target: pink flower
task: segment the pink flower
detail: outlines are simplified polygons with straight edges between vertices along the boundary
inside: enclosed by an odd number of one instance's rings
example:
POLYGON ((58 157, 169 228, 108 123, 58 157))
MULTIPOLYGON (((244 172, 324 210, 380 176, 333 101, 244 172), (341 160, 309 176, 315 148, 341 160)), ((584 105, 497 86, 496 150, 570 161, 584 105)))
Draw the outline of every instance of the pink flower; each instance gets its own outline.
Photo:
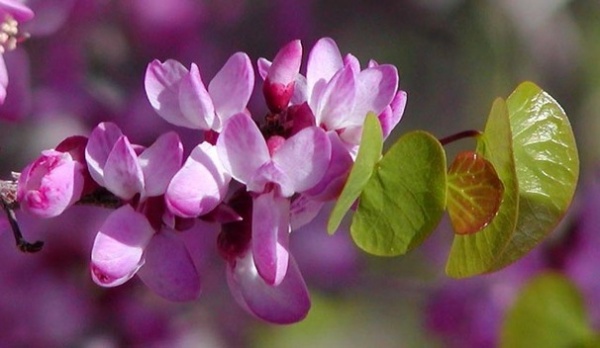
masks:
MULTIPOLYGON (((343 59, 335 42, 329 38, 323 38, 318 41, 309 54, 304 88, 299 88, 293 102, 299 104, 306 101, 315 115, 317 125, 329 130, 336 130, 342 139, 350 145, 357 145, 360 141, 361 131, 357 132, 355 127, 361 127, 367 114, 371 112, 377 115, 383 113, 392 102, 398 93, 399 78, 397 70, 394 66, 386 64, 379 65, 373 62, 365 69, 361 70, 358 60, 350 54, 343 59)), ((395 122, 399 120, 404 108, 396 107, 396 115, 390 118, 395 122)))
POLYGON ((101 185, 128 203, 110 214, 100 229, 94 241, 91 259, 91 271, 94 281, 101 286, 111 287, 123 284, 137 273, 147 286, 165 298, 178 301, 195 299, 200 293, 200 279, 188 250, 182 239, 173 232, 176 224, 171 214, 165 208, 164 194, 171 179, 181 166, 183 149, 177 135, 173 132, 162 135, 153 145, 145 149, 131 144, 116 125, 109 123, 101 123, 92 132, 86 151, 86 157, 92 177, 101 185))
POLYGON ((289 214, 290 198, 294 193, 306 191, 318 183, 324 174, 330 160, 330 145, 326 133, 318 127, 309 127, 304 129, 287 139, 275 135, 266 140, 250 117, 244 114, 239 114, 232 117, 226 122, 217 142, 217 150, 224 168, 236 180, 246 185, 248 190, 256 193, 253 205, 252 251, 257 270, 266 282, 273 285, 281 284, 288 267, 289 214))
POLYGON ((57 216, 80 199, 84 191, 84 185, 86 181, 87 171, 83 158, 82 153, 87 141, 85 137, 72 137, 66 139, 54 149, 43 151, 41 156, 23 170, 18 181, 17 199, 23 210, 42 218, 48 218, 57 216))
POLYGON ((218 240, 219 251, 227 263, 226 271, 228 284, 232 294, 241 307, 257 317, 267 321, 282 324, 292 323, 302 320, 307 314, 310 308, 310 300, 307 288, 294 258, 290 255, 285 267, 285 275, 279 284, 275 286, 267 282, 260 273, 257 267, 253 250, 251 248, 256 219, 265 217, 256 215, 253 200, 249 193, 241 189, 234 194, 228 203, 240 216, 241 220, 223 224, 218 240))
POLYGON ((207 88, 202 81, 197 66, 193 63, 189 71, 177 61, 169 60, 162 63, 156 59, 149 64, 146 72, 145 83, 146 92, 151 105, 163 119, 175 125, 196 129, 220 131, 225 120, 237 113, 244 112, 249 100, 254 84, 254 76, 250 60, 245 53, 235 53, 230 58, 210 82, 207 88))
POLYGON ((231 177, 223 168, 217 156, 216 147, 205 142, 195 147, 181 169, 175 174, 170 183, 165 194, 166 203, 168 208, 174 215, 185 218, 192 218, 204 215, 216 208, 226 195, 231 177))

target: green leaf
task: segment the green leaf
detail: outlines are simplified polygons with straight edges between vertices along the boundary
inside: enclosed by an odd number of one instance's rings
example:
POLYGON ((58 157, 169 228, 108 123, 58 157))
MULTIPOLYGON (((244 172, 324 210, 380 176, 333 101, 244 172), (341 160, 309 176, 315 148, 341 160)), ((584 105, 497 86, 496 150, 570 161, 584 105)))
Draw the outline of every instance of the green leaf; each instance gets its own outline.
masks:
POLYGON ((446 269, 448 275, 454 277, 465 277, 498 270, 517 260, 533 249, 560 222, 572 200, 579 175, 579 161, 574 137, 568 120, 560 105, 545 92, 531 82, 524 82, 508 98, 505 107, 503 101, 497 100, 494 104, 484 134, 480 139, 477 152, 481 154, 493 164, 505 188, 504 194, 498 214, 486 228, 470 236, 455 236, 446 269))
POLYGON ((504 187, 504 192, 502 196, 502 202, 496 215, 490 223, 479 232, 469 235, 455 235, 446 267, 446 273, 452 277, 459 278, 471 276, 487 272, 495 263, 496 259, 507 245, 515 228, 517 218, 518 200, 518 188, 512 144, 512 138, 507 107, 505 101, 499 98, 494 102, 483 135, 478 138, 477 151, 493 165, 504 187))
POLYGON ((376 164, 380 160, 383 146, 383 139, 381 125, 376 115, 370 112, 365 120, 360 146, 356 159, 343 189, 332 211, 328 221, 327 230, 329 234, 333 234, 339 226, 344 216, 354 203, 361 193, 372 174, 376 164))
POLYGON ((448 211, 455 233, 462 235, 475 233, 486 227, 496 215, 499 209, 504 189, 503 185, 491 163, 473 151, 465 151, 458 154, 448 171, 448 211))
POLYGON ((545 347, 543 348, 584 347, 598 339, 588 325, 582 296, 574 285, 563 276, 552 273, 546 273, 534 279, 521 291, 512 308, 508 311, 503 324, 501 339, 501 347, 514 348, 545 347))
POLYGON ((358 208, 353 217, 351 228, 351 234, 356 244, 369 253, 382 256, 394 256, 403 254, 423 242, 430 233, 437 225, 445 209, 446 197, 446 162, 445 153, 439 141, 429 133, 418 131, 401 136, 380 161, 360 196, 358 208))
POLYGON ((513 143, 516 169, 519 186, 519 206, 516 232, 512 237, 508 246, 491 270, 496 270, 504 267, 522 257, 535 247, 560 222, 572 200, 578 180, 579 170, 579 162, 576 144, 568 118, 559 104, 549 95, 532 82, 524 82, 507 98, 507 103, 513 135, 513 143))

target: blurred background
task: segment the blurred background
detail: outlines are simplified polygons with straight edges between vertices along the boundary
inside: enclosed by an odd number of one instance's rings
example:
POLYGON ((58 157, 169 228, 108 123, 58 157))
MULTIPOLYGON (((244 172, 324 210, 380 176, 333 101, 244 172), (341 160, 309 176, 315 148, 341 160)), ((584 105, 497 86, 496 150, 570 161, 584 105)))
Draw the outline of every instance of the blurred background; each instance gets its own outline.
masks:
MULTIPOLYGON (((594 299, 600 288, 600 277, 593 272, 600 259, 593 247, 600 229, 595 213, 600 207, 596 168, 600 157, 600 41, 600 2, 593 0, 383 0, 377 1, 249 0, 25 0, 36 13, 36 18, 20 27, 32 36, 15 51, 5 54, 10 80, 6 102, 0 109, 0 172, 5 179, 37 156, 42 149, 52 148, 67 135, 86 134, 100 121, 114 121, 134 143, 149 145, 158 135, 172 129, 179 131, 188 152, 201 138, 200 133, 168 125, 151 110, 142 85, 146 65, 154 59, 177 59, 187 66, 195 61, 205 82, 209 81, 233 52, 244 51, 255 61, 261 56, 271 59, 284 43, 301 38, 306 55, 317 39, 328 35, 337 42, 343 54, 351 52, 365 64, 370 59, 398 66, 402 89, 409 93, 405 116, 391 138, 421 128, 441 138, 464 129, 482 129, 494 98, 507 96, 523 80, 533 80, 560 102, 569 116, 577 139, 581 162, 580 191, 563 224, 529 256, 499 273, 465 280, 450 280, 443 271, 453 235, 445 220, 421 249, 401 258, 385 259, 368 256, 356 248, 343 232, 331 237, 310 227, 292 234, 292 248, 312 293, 313 307, 305 322, 289 326, 275 326, 258 321, 239 308, 226 288, 224 266, 213 245, 216 232, 199 245, 197 265, 202 269, 204 294, 194 303, 170 303, 153 294, 136 278, 119 288, 99 289, 89 278, 88 261, 94 235, 108 212, 99 208, 76 207, 60 217, 45 221, 19 216, 26 238, 47 241, 43 252, 28 255, 19 253, 6 226, 0 234, 0 347, 28 346, 61 347, 418 347, 496 347, 503 317, 521 286, 532 276, 550 268, 570 276, 584 293, 593 325, 600 325, 600 302, 594 299)), ((255 116, 266 113, 261 93, 255 93, 249 107, 255 116)), ((474 147, 473 140, 464 140, 448 147, 449 153, 474 147)))

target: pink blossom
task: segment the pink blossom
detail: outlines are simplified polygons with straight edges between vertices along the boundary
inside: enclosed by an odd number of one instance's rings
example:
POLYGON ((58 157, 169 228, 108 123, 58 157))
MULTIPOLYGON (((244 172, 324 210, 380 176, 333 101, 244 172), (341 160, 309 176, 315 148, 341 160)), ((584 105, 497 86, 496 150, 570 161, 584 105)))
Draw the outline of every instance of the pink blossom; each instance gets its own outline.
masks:
POLYGON ((254 76, 250 60, 245 53, 236 53, 230 57, 221 70, 216 74, 207 87, 202 82, 198 68, 194 63, 189 70, 175 60, 168 60, 163 63, 157 60, 150 63, 146 71, 145 86, 148 98, 152 106, 162 118, 175 125, 196 129, 220 131, 225 120, 237 113, 244 112, 249 100, 254 84, 254 76))
POLYGON ((23 210, 42 218, 48 218, 58 216, 82 197, 86 180, 87 172, 84 161, 81 155, 88 139, 81 137, 72 137, 66 139, 54 149, 43 151, 41 156, 23 170, 18 181, 17 199, 20 203, 23 210))
POLYGON ((177 216, 185 218, 191 218, 204 215, 212 211, 222 201, 226 194, 231 177, 223 168, 217 156, 216 147, 205 142, 192 149, 193 150, 181 169, 175 174, 170 183, 165 194, 167 206, 171 212, 177 216))
POLYGON ((73 160, 70 154, 52 150, 45 150, 39 158, 23 170, 19 179, 18 200, 24 210, 40 217, 46 218, 58 216, 68 207, 77 201, 81 196, 83 185, 83 165, 73 160))
POLYGON ((259 273, 269 284, 277 285, 283 280, 288 266, 289 214, 290 197, 295 193, 305 191, 313 187, 323 176, 330 160, 330 144, 325 132, 317 127, 307 127, 286 140, 277 135, 265 140, 255 123, 245 114, 239 114, 232 117, 225 125, 217 143, 217 150, 224 168, 238 181, 246 185, 248 190, 258 194, 254 199, 252 235, 252 251, 255 263, 259 273))
POLYGON ((243 218, 239 221, 224 223, 218 241, 219 251, 227 262, 227 281, 232 294, 241 307, 257 317, 267 321, 282 324, 292 323, 303 319, 307 314, 310 307, 310 300, 307 287, 292 255, 289 255, 289 262, 286 262, 283 279, 275 286, 267 282, 258 270, 251 246, 255 225, 255 219, 264 217, 256 215, 253 200, 249 193, 242 189, 237 191, 227 203, 243 218))
POLYGON ((148 148, 132 145, 117 126, 111 123, 102 123, 92 131, 86 151, 86 158, 93 178, 104 187, 127 203, 110 214, 96 235, 92 249, 91 264, 91 273, 94 280, 98 285, 110 287, 123 284, 137 273, 147 286, 163 297, 177 301, 192 300, 200 294, 200 279, 186 245, 172 230, 177 227, 171 215, 165 208, 164 194, 170 181, 181 166, 183 148, 176 133, 167 133, 158 138, 154 144, 148 148))

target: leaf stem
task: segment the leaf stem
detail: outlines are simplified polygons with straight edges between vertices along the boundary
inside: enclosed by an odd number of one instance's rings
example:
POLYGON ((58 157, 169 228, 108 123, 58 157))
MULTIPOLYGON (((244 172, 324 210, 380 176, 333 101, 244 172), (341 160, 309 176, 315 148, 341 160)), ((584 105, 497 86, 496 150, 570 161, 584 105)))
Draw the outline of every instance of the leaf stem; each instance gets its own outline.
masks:
POLYGON ((438 140, 444 146, 453 142, 466 138, 475 138, 480 136, 484 133, 478 130, 466 130, 446 137, 438 140))

